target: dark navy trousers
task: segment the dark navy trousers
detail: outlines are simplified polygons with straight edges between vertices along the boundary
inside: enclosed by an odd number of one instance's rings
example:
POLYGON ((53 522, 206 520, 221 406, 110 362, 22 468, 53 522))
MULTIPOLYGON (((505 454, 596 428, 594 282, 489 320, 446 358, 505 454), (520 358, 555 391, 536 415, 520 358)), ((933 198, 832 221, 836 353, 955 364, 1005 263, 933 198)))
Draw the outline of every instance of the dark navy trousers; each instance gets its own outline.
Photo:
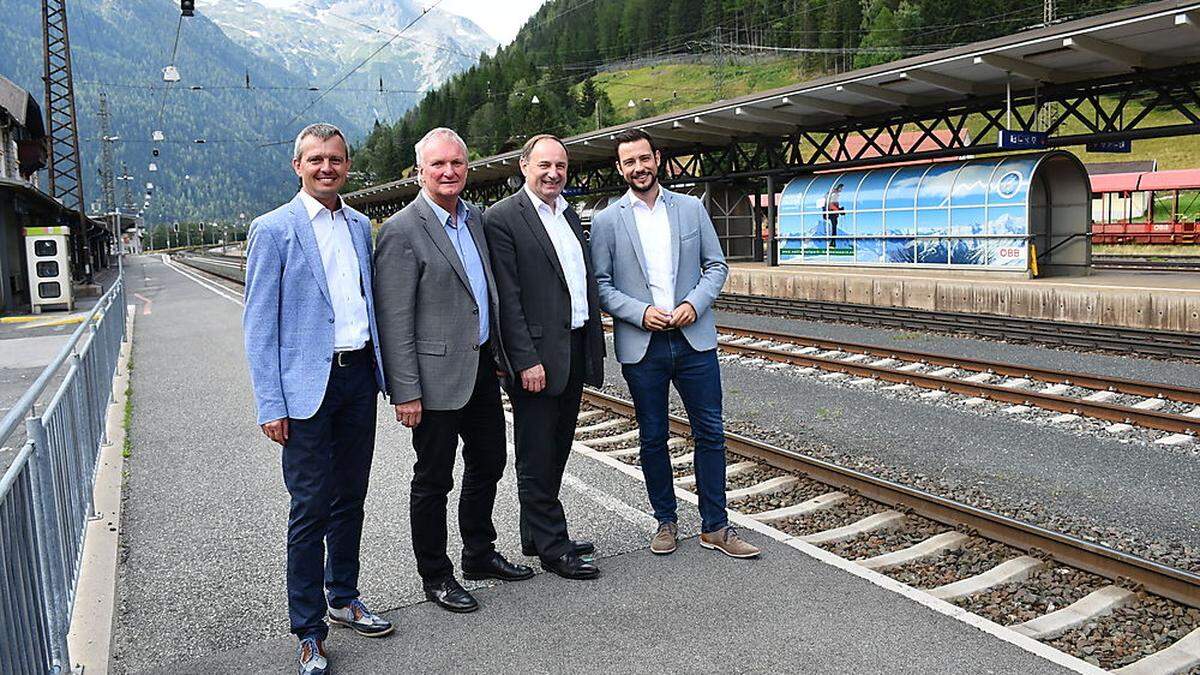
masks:
POLYGON ((341 608, 358 597, 359 553, 364 511, 375 438, 377 389, 373 353, 369 345, 344 366, 332 365, 324 400, 313 418, 289 420, 289 436, 282 453, 283 476, 291 497, 287 553, 287 591, 291 632, 302 639, 311 635, 323 640, 327 636, 326 605, 341 608))
POLYGON ((722 417, 722 388, 716 350, 697 351, 690 346, 682 332, 672 330, 652 333, 645 357, 635 364, 622 364, 622 371, 634 402, 639 430, 641 464, 651 505, 658 522, 675 522, 677 518, 673 476, 667 444, 669 436, 669 385, 673 384, 683 403, 693 432, 695 473, 703 532, 712 532, 727 526, 725 490, 725 448, 722 417))

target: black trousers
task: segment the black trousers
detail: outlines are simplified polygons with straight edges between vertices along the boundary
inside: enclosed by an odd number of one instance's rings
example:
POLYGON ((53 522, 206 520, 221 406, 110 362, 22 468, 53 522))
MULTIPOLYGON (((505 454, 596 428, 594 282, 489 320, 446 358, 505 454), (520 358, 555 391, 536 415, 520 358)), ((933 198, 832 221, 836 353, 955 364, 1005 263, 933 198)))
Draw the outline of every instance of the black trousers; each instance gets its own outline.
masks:
POLYGON ((492 518, 497 483, 502 475, 506 461, 505 428, 498 381, 490 348, 485 346, 480 349, 478 370, 472 395, 464 407, 450 411, 424 410, 420 424, 413 429, 413 444, 417 457, 410 492, 410 514, 413 546, 419 574, 425 584, 432 585, 453 578, 454 568, 447 554, 447 497, 453 486, 453 473, 459 437, 463 443, 464 474, 458 509, 459 527, 464 546, 462 560, 467 565, 485 558, 493 552, 496 533, 492 518))
POLYGON ((513 408, 516 463, 520 512, 519 526, 523 548, 534 548, 542 560, 554 560, 571 550, 565 515, 559 496, 564 472, 574 438, 585 375, 585 330, 578 329, 571 332, 571 371, 564 390, 557 396, 530 393, 520 388, 519 381, 515 383, 510 396, 513 408))
POLYGON ((325 622, 326 606, 343 607, 358 596, 359 554, 363 517, 375 439, 378 388, 375 376, 373 352, 370 345, 354 354, 347 366, 332 366, 323 402, 313 418, 289 420, 289 437, 282 450, 283 476, 291 497, 287 547, 287 592, 291 631, 299 637, 315 636, 324 640, 328 629, 325 622))

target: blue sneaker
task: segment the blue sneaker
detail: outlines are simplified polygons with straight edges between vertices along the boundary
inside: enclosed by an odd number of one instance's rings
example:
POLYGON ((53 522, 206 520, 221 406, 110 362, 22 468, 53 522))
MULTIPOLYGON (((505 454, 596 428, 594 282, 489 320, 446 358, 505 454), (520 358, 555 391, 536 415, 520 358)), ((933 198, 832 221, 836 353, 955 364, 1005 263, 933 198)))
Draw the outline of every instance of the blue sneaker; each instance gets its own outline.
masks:
POLYGON ((383 637, 393 632, 394 628, 392 624, 386 620, 369 611, 359 599, 354 599, 344 608, 329 608, 328 615, 331 623, 351 628, 360 635, 368 637, 383 637))
POLYGON ((298 675, 329 675, 330 671, 327 657, 324 650, 322 641, 314 637, 308 637, 300 640, 298 652, 298 675))

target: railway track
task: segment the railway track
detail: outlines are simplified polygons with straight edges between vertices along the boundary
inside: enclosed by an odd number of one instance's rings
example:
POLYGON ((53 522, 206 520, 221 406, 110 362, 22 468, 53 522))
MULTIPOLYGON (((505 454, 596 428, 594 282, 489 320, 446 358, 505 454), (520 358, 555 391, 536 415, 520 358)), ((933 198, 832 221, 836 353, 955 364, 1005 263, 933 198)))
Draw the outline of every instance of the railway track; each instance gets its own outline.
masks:
POLYGON ((728 294, 723 294, 714 306, 721 310, 823 321, 848 322, 896 328, 938 332, 964 333, 1008 341, 1019 341, 1175 358, 1200 359, 1200 334, 1061 322, 990 315, 932 311, 901 307, 889 307, 728 294))
POLYGON ((1092 417, 1120 425, 1132 425, 1172 433, 1159 441, 1170 444, 1189 442, 1200 430, 1200 390, 1169 384, 1083 374, 985 360, 946 356, 934 353, 815 338, 785 333, 718 325, 718 346, 724 353, 815 369, 904 386, 912 386, 1023 407, 1037 407, 1067 415, 1092 417))
POLYGON ((1175 272, 1200 272, 1200 256, 1148 256, 1144 257, 1130 256, 1110 256, 1092 255, 1092 267, 1100 269, 1108 269, 1175 272))
MULTIPOLYGON (((1200 575, 1017 520, 739 435, 727 432, 729 507, 741 514, 972 611, 1096 665, 1129 674, 1195 672, 1200 659, 1200 575), (1178 624, 1164 632, 1172 638, 1164 646, 1161 632, 1148 639, 1140 625, 1130 632, 1139 637, 1102 642, 1080 638, 1113 623, 1161 622, 1163 614, 1178 618, 1178 624)), ((589 388, 577 431, 577 441, 606 457, 634 465, 638 464, 638 445, 632 403, 589 388)), ((670 448, 678 488, 693 489, 688 421, 672 415, 670 448)))
MULTIPOLYGON (((912 386, 1022 407, 1035 407, 1057 412, 1065 416, 1085 416, 1112 422, 1111 432, 1123 430, 1119 425, 1133 425, 1172 433, 1159 441, 1171 444, 1189 442, 1200 430, 1200 390, 1160 383, 1145 382, 1050 370, 990 361, 952 357, 925 352, 822 339, 777 332, 718 326, 721 350, 726 353, 849 375, 904 387, 912 386)), ((240 283, 244 282, 244 259, 230 256, 183 256, 181 261, 205 271, 240 283)))

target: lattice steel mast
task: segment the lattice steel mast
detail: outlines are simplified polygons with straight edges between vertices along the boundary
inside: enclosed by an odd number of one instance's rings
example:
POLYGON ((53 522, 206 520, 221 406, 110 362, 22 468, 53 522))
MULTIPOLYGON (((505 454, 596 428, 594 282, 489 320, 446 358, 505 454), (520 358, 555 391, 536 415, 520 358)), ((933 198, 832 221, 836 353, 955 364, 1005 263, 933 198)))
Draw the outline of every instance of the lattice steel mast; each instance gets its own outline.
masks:
POLYGON ((45 106, 50 147, 48 172, 50 194, 78 213, 77 227, 73 237, 73 249, 76 255, 76 270, 91 280, 91 254, 87 234, 87 222, 84 213, 84 200, 69 38, 67 22, 66 0, 42 0, 44 55, 45 106))
POLYGON ((106 215, 114 213, 116 206, 114 176, 113 153, 112 145, 114 139, 110 134, 110 113, 108 107, 106 92, 101 92, 99 96, 99 107, 98 114, 100 127, 102 156, 100 170, 102 190, 102 213, 106 215))

